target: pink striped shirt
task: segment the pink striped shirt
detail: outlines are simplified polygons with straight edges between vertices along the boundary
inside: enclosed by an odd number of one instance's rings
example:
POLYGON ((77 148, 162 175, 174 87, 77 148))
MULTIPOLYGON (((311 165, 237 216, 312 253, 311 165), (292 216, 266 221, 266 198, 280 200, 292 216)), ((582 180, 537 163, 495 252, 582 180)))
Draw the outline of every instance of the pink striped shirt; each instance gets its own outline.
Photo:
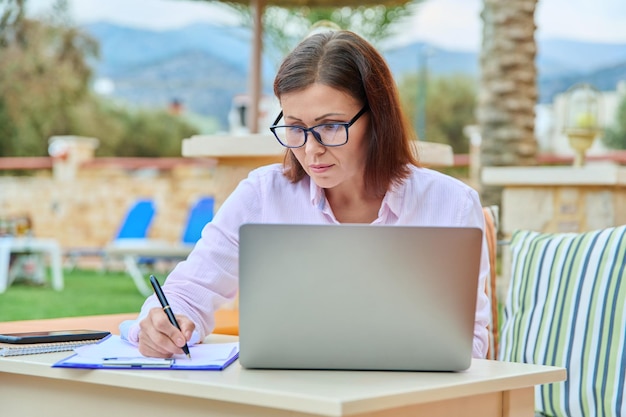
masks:
MULTIPOLYGON (((276 223, 327 224, 338 223, 325 198, 324 191, 307 177, 295 184, 289 182, 282 174, 282 165, 275 164, 253 170, 238 186, 222 205, 211 222, 203 229, 202 236, 186 260, 178 264, 168 277, 163 287, 172 308, 176 313, 188 316, 196 325, 196 332, 190 342, 201 340, 214 329, 214 310, 235 299, 238 289, 238 233, 240 225, 247 223, 276 223)), ((377 218, 372 224, 394 225, 445 226, 472 226, 484 229, 484 216, 477 192, 457 179, 429 169, 412 167, 410 176, 402 184, 395 186, 385 195, 377 218)), ((490 303, 485 291, 485 284, 489 268, 487 244, 484 238, 483 243, 474 331, 473 357, 485 358, 488 347, 487 327, 490 317, 490 303)), ((138 343, 139 320, 146 316, 151 308, 161 306, 155 296, 151 296, 145 301, 138 320, 120 325, 122 336, 134 343, 138 343)))

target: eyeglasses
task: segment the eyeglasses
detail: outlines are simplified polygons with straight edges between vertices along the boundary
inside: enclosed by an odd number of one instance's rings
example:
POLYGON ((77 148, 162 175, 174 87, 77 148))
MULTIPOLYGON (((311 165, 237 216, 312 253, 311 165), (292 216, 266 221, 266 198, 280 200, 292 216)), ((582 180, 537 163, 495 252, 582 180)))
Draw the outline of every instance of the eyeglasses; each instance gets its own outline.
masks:
POLYGON ((288 148, 298 148, 306 145, 309 131, 317 141, 321 144, 328 147, 335 147, 345 145, 348 141, 348 130, 369 108, 367 104, 348 122, 326 123, 313 126, 309 128, 295 125, 285 125, 277 126, 276 124, 283 116, 282 110, 276 119, 270 129, 280 144, 288 148))

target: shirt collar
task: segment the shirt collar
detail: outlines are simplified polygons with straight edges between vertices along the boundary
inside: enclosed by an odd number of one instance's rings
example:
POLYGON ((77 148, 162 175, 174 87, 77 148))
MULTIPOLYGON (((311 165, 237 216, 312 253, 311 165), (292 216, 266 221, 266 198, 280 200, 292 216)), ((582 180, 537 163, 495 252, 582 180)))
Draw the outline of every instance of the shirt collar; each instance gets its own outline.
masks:
POLYGON ((402 210, 405 193, 406 185, 404 181, 399 184, 392 184, 391 188, 384 196, 379 214, 379 218, 375 223, 379 221, 384 224, 390 224, 395 223, 400 216, 401 210, 402 210))

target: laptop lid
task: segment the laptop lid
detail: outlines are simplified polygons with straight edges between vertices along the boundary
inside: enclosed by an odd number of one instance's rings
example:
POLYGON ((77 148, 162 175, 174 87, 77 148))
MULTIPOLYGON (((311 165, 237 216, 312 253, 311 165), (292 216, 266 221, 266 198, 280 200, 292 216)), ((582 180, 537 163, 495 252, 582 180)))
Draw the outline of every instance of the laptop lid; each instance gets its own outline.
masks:
POLYGON ((244 224, 240 229, 240 283, 239 306, 240 364, 246 368, 454 371, 468 369, 471 359, 482 236, 479 228, 349 225, 244 224))

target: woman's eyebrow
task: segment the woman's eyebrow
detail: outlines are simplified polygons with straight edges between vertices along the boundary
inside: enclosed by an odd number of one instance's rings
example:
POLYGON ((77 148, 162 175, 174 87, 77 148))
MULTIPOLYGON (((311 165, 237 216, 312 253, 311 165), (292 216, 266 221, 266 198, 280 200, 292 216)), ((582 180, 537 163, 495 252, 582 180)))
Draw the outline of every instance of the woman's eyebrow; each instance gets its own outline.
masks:
POLYGON ((336 116, 344 116, 345 118, 345 114, 341 113, 328 113, 314 119, 315 121, 319 121, 325 119, 336 116))
POLYGON ((288 116, 284 115, 283 118, 286 124, 297 125, 304 125, 304 123, 302 121, 302 120, 292 116, 288 116))
MULTIPOLYGON (((318 117, 315 118, 314 121, 317 122, 321 120, 327 119, 331 117, 342 116, 340 117, 345 117, 345 113, 334 112, 332 113, 327 113, 318 117)), ((287 121, 294 123, 303 123, 302 120, 294 116, 288 115, 283 115, 284 119, 287 121)))

